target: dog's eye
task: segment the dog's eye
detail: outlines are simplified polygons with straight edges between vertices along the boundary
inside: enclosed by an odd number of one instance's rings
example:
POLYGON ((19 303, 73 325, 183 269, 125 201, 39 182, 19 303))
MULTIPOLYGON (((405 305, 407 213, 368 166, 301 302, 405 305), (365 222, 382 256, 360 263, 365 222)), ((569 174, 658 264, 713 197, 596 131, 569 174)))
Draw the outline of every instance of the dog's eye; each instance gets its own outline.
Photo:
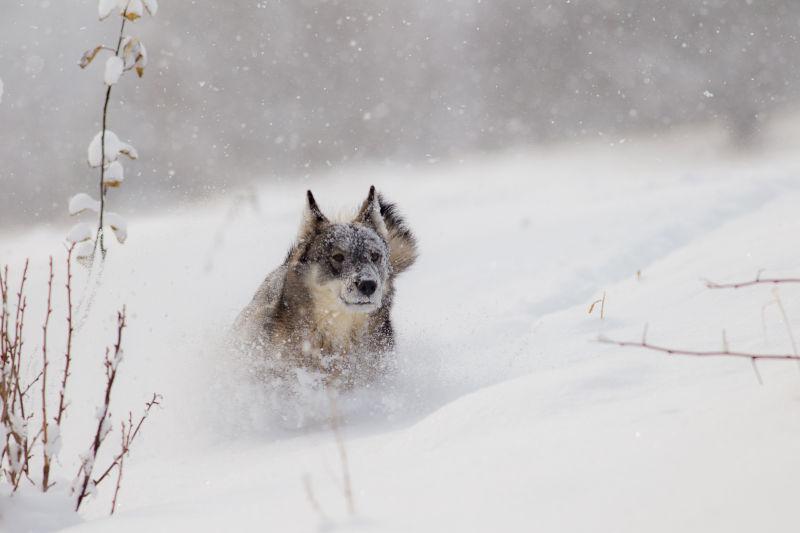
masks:
POLYGON ((381 257, 381 255, 380 254, 376 252, 372 252, 371 257, 372 262, 378 262, 381 257))
POLYGON ((341 253, 336 253, 332 256, 332 260, 335 262, 340 263, 344 261, 344 255, 341 253))

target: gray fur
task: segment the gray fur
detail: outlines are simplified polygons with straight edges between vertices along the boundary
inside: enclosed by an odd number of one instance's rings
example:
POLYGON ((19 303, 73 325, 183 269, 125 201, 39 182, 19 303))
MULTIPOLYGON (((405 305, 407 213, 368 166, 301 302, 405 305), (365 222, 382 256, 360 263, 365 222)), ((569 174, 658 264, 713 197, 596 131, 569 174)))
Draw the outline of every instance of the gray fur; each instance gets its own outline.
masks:
POLYGON ((272 372, 284 375, 301 368, 321 376, 327 381, 347 385, 374 377, 385 363, 384 356, 394 347, 394 334, 390 316, 396 276, 411 266, 417 255, 415 239, 392 203, 387 202, 372 188, 354 219, 348 222, 332 222, 322 214, 311 192, 307 192, 307 206, 298 237, 282 265, 269 274, 237 319, 234 328, 237 338, 251 352, 265 358, 272 372))

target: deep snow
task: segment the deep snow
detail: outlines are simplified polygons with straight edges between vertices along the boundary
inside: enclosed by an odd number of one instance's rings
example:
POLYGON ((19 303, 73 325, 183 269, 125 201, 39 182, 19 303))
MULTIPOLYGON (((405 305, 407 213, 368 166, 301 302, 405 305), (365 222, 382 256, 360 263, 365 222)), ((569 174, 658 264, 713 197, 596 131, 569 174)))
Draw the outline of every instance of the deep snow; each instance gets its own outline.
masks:
MULTIPOLYGON (((732 347, 762 351, 791 351, 786 331, 768 286, 726 292, 706 290, 699 278, 723 280, 752 278, 760 267, 775 275, 800 273, 797 249, 800 157, 789 143, 752 156, 721 152, 713 135, 692 134, 682 139, 590 145, 421 167, 351 169, 306 183, 265 184, 252 193, 238 191, 216 204, 190 206, 149 218, 130 218, 129 242, 113 248, 91 316, 79 333, 70 412, 61 458, 61 486, 74 475, 101 392, 100 369, 103 346, 112 342, 114 310, 126 303, 130 318, 114 414, 139 409, 153 390, 164 394, 164 407, 153 415, 127 464, 118 514, 106 519, 112 488, 107 485, 83 512, 83 522, 64 530, 72 533, 162 531, 589 531, 797 531, 796 495, 800 492, 800 373, 793 363, 760 363, 764 386, 759 385, 748 361, 673 357, 594 343, 599 335, 637 341, 646 322, 650 341, 682 347, 719 348, 724 328, 732 347), (341 400, 357 515, 348 519, 341 488, 338 450, 328 426, 326 398, 310 396, 300 405, 274 405, 219 346, 219 339, 268 271, 280 262, 299 224, 305 187, 311 187, 324 210, 356 206, 372 183, 400 206, 421 240, 420 262, 399 280, 395 316, 399 340, 399 375, 341 400), (587 314, 588 304, 606 292, 606 318, 587 314), (303 481, 308 480, 325 518, 312 508, 303 481)), ((0 261, 18 268, 25 257, 32 258, 30 323, 41 313, 47 254, 63 257, 61 227, 0 236, 0 261)), ((53 529, 34 516, 35 494, 0 501, 7 528, 53 529)), ((800 323, 800 286, 786 285, 779 292, 795 330, 800 323)), ((54 510, 60 506, 48 500, 41 508, 54 510)))

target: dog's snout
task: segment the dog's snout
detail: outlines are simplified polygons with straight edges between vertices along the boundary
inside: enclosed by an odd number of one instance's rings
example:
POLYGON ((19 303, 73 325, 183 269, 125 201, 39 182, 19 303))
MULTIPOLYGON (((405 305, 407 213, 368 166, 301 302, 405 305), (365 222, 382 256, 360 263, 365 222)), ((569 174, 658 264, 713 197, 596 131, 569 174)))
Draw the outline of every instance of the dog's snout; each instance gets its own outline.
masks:
POLYGON ((377 287, 377 283, 372 280, 362 280, 357 283, 357 287, 360 292, 366 296, 371 296, 375 291, 377 287))

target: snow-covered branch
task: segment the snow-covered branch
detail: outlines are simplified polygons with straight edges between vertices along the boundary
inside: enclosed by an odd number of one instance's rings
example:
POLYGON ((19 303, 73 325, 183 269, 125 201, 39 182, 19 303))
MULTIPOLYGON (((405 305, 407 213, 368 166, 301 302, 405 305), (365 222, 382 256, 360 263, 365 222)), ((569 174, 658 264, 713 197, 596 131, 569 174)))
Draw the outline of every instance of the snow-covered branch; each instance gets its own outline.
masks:
POLYGON ((102 405, 97 409, 97 424, 92 442, 88 451, 82 458, 80 469, 76 478, 76 484, 73 488, 76 498, 76 511, 78 510, 87 496, 93 493, 97 484, 92 479, 94 464, 101 446, 111 429, 110 405, 111 401, 111 395, 116 378, 119 364, 123 358, 122 345, 123 332, 126 325, 126 316, 125 307, 117 314, 117 339, 113 348, 113 356, 111 350, 107 349, 104 363, 106 375, 106 383, 102 405))
MULTIPOLYGON (((41 359, 27 352, 24 338, 27 301, 26 290, 29 262, 25 262, 15 299, 10 286, 8 266, 0 270, 0 375, 0 481, 8 484, 11 492, 17 491, 24 478, 45 493, 62 478, 54 473, 61 445, 61 432, 68 404, 67 389, 73 355, 72 254, 74 249, 73 245, 67 248, 65 285, 67 301, 66 320, 67 331, 64 353, 64 366, 55 393, 49 386, 52 347, 49 336, 53 311, 53 291, 55 275, 52 256, 49 262, 45 313, 42 325, 41 359), (30 409, 32 389, 39 384, 42 404, 36 409, 30 409), (32 463, 42 467, 40 476, 31 465, 33 456, 39 458, 32 463), (57 402, 57 408, 51 413, 49 407, 57 402), (33 380, 25 378, 34 373, 33 380)), ((99 450, 111 431, 111 397, 123 356, 122 342, 126 321, 125 307, 117 314, 117 334, 113 348, 107 349, 104 363, 106 380, 102 404, 97 410, 97 423, 88 452, 81 457, 79 472, 73 485, 76 511, 106 477, 117 467, 119 475, 114 493, 114 507, 120 490, 122 463, 153 407, 160 404, 160 396, 154 393, 136 424, 131 413, 121 426, 122 448, 101 475, 94 479, 93 474, 99 450)))
POLYGON ((84 52, 78 64, 82 69, 87 67, 103 53, 107 53, 103 74, 103 81, 106 86, 101 115, 102 128, 91 141, 88 148, 88 162, 90 167, 99 169, 99 201, 84 193, 80 193, 72 197, 69 203, 70 216, 89 211, 97 213, 97 223, 95 228, 85 223, 79 223, 68 233, 67 240, 78 244, 75 254, 77 258, 94 264, 95 252, 100 251, 99 261, 104 260, 107 249, 104 238, 105 227, 109 227, 121 244, 127 237, 127 223, 120 215, 107 212, 107 189, 120 187, 124 179, 124 168, 118 158, 123 155, 135 160, 138 156, 134 147, 120 140, 118 136, 107 128, 109 117, 109 106, 113 86, 119 82, 124 73, 133 70, 141 78, 147 63, 147 52, 144 44, 138 37, 126 35, 126 24, 137 20, 147 13, 154 16, 159 8, 156 0, 98 0, 98 14, 101 21, 116 11, 120 15, 121 21, 115 46, 99 44, 84 52))

